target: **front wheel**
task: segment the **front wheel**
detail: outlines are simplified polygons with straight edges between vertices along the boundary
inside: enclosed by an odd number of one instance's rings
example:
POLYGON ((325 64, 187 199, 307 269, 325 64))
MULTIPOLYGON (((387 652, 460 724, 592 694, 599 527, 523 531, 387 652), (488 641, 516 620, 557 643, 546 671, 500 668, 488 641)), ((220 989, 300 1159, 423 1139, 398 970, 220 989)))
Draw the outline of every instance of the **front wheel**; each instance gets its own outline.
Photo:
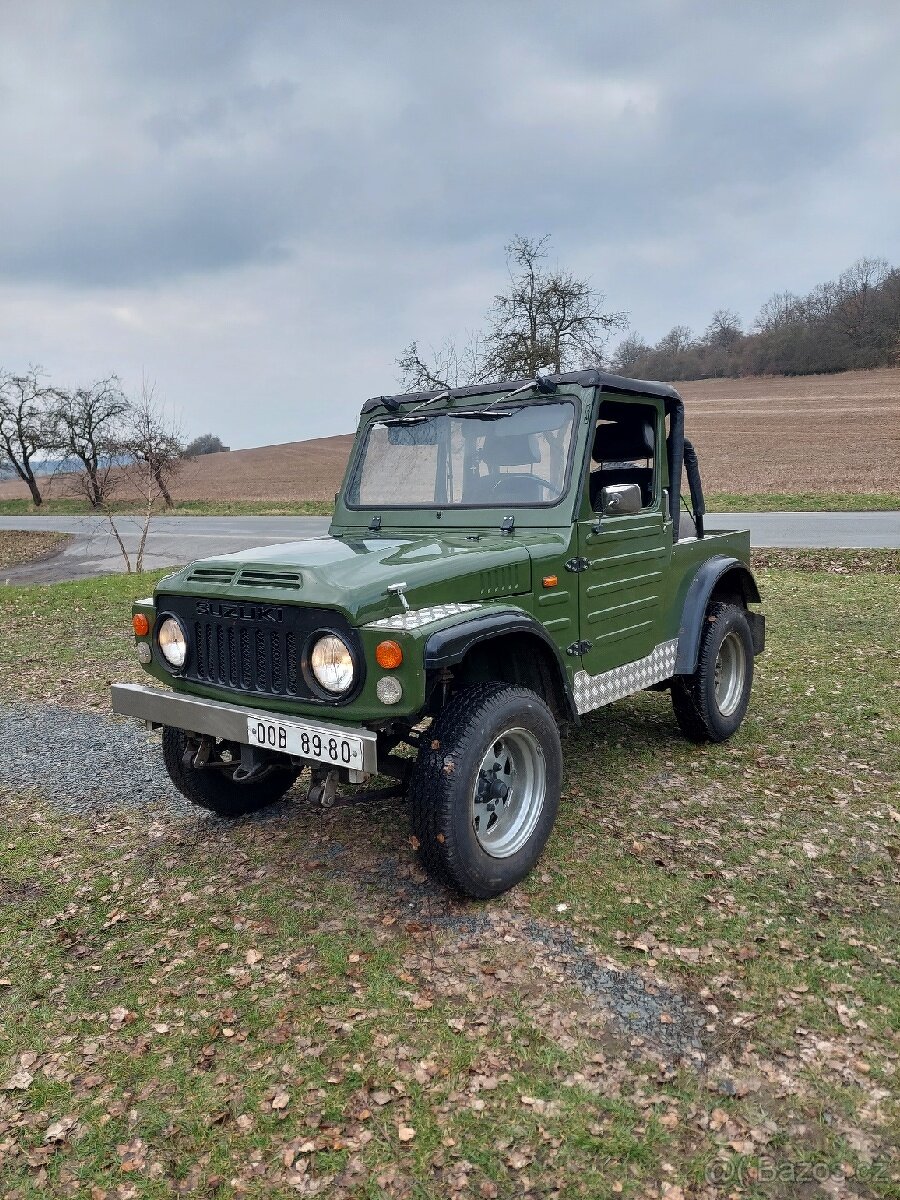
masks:
POLYGON ((470 687, 456 694, 431 726, 413 769, 409 790, 412 823, 423 864, 433 876, 470 897, 482 899, 499 895, 522 880, 538 860, 556 819, 562 778, 562 754, 557 723, 543 699, 527 689, 492 683, 470 687))
POLYGON ((690 739, 697 742, 721 742, 732 736, 741 725, 748 707, 754 672, 754 656, 752 636, 744 609, 736 605, 716 602, 710 605, 706 614, 695 673, 688 676, 677 676, 672 680, 671 693, 674 712, 682 732, 690 739))
POLYGON ((240 762, 240 748, 234 744, 217 742, 211 756, 211 764, 198 769, 185 761, 190 739, 185 731, 171 727, 164 727, 162 733, 164 762, 172 783, 189 801, 224 818, 236 818, 275 803, 290 789, 296 778, 296 771, 290 766, 273 765, 252 779, 241 782, 233 777, 240 762))

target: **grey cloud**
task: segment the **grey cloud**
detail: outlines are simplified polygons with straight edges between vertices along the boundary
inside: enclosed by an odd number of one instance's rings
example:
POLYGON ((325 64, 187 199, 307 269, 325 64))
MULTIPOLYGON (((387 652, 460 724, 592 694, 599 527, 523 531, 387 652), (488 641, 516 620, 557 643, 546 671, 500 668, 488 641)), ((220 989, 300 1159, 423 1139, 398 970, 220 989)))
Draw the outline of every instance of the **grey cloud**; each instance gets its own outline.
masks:
MULTIPOLYGON (((377 386, 390 386, 391 357, 412 336, 439 341, 450 325, 473 325, 503 277, 502 245, 513 232, 552 233, 559 258, 592 276, 650 337, 677 320, 699 325, 719 303, 751 311, 772 289, 808 286, 864 251, 900 259, 898 144, 900 13, 892 2, 860 6, 804 0, 787 5, 724 5, 707 0, 607 6, 581 2, 408 5, 183 2, 125 6, 111 1, 85 7, 45 2, 0 8, 0 149, 8 169, 0 197, 0 289, 131 311, 166 295, 247 298, 257 316, 232 332, 244 361, 279 353, 298 366, 355 331, 347 369, 383 363, 377 386), (318 324, 306 344, 281 320, 293 312, 318 324), (480 301, 469 280, 485 284, 480 301)), ((177 361, 165 339, 144 346, 161 364, 177 361)), ((109 327, 106 347, 120 345, 121 329, 109 327)), ((203 388, 191 384, 191 404, 203 405, 203 388)), ((34 358, 31 348, 17 343, 10 352, 34 358)))

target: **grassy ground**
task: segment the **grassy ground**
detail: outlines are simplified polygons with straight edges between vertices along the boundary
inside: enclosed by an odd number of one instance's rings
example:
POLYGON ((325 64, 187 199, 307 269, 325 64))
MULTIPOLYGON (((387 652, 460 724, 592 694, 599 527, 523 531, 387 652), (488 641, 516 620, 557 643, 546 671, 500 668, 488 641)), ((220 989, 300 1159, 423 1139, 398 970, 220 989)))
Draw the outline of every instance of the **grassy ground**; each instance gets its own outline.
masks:
MULTIPOLYGON (((510 896, 488 905, 454 903, 420 876, 400 802, 318 816, 297 802, 229 828, 205 816, 125 813, 112 819, 60 818, 36 795, 6 797, 0 872, 0 1195, 13 1196, 325 1195, 439 1197, 900 1196, 895 1090, 899 1020, 896 865, 900 850, 897 635, 889 614, 900 610, 897 554, 767 554, 758 572, 770 622, 750 715, 739 737, 723 747, 697 748, 678 738, 665 696, 647 693, 590 717, 565 743, 567 774, 560 822, 538 870, 510 896), (583 989, 584 963, 571 947, 681 999, 659 1017, 665 1027, 686 1007, 700 1014, 706 1060, 700 1067, 645 1038, 641 1045, 583 989)), ((153 586, 148 576, 6 591, 0 598, 0 625, 25 658, 0 658, 0 694, 101 703, 107 679, 131 676, 127 601, 153 586)))
POLYGON ((753 493, 749 494, 713 493, 706 498, 707 511, 714 513, 742 512, 810 511, 900 511, 900 493, 885 493, 808 492, 804 493, 753 493))
POLYGON ((69 539, 68 535, 53 532, 35 531, 18 531, 0 530, 0 569, 19 566, 45 557, 60 549, 69 539))
MULTIPOLYGON (((329 515, 333 510, 333 504, 327 501, 305 500, 301 501, 180 501, 170 508, 161 511, 160 515, 176 516, 181 515, 209 516, 282 515, 329 515)), ((26 499, 1 499, 0 504, 0 516, 39 515, 86 515, 93 511, 86 501, 75 499, 48 499, 38 508, 26 499)), ((125 502, 111 504, 112 511, 119 513, 141 513, 140 509, 125 502)))
MULTIPOLYGON (((707 511, 714 513, 766 511, 900 511, 900 493, 775 493, 753 494, 714 493, 707 497, 707 511)), ((229 516, 261 515, 314 516, 332 514, 333 506, 329 501, 183 501, 166 510, 164 515, 229 516)), ((0 499, 0 516, 35 515, 83 515, 91 511, 86 502, 73 499, 50 499, 39 509, 24 499, 0 499)), ((124 503, 113 507, 121 513, 137 511, 124 503)))

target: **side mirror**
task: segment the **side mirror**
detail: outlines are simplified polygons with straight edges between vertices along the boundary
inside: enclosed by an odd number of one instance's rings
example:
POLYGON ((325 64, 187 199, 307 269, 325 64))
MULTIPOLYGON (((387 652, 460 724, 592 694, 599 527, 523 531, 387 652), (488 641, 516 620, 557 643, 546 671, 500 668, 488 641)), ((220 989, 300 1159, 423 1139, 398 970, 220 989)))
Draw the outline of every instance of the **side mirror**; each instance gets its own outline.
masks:
POLYGON ((612 516, 633 514, 644 508, 640 486, 632 483, 610 484, 601 490, 601 510, 604 515, 612 516))

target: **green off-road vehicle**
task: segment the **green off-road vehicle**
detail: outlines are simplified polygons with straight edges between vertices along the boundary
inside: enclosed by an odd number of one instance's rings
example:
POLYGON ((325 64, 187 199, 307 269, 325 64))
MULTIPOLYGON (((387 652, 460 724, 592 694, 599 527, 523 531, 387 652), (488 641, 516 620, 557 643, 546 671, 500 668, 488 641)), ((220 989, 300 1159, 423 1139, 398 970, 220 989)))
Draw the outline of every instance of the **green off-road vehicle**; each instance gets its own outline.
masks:
POLYGON ((191 802, 230 818, 278 801, 308 768, 310 801, 325 807, 343 802, 337 784, 365 785, 374 774, 394 778, 409 797, 412 827, 425 867, 470 897, 493 897, 520 881, 537 861, 557 815, 563 769, 560 727, 643 688, 668 691, 682 732, 695 741, 723 741, 739 728, 748 704, 756 656, 764 646, 764 618, 748 607, 761 599, 749 567, 748 532, 703 533, 704 508, 696 455, 684 436, 682 400, 674 388, 588 370, 525 381, 371 399, 365 407, 328 535, 194 563, 161 581, 153 598, 134 604, 137 657, 169 690, 123 684, 112 687, 113 710, 161 727, 164 761, 174 783, 191 802), (692 517, 682 510, 680 484, 683 468, 690 486, 692 517))

